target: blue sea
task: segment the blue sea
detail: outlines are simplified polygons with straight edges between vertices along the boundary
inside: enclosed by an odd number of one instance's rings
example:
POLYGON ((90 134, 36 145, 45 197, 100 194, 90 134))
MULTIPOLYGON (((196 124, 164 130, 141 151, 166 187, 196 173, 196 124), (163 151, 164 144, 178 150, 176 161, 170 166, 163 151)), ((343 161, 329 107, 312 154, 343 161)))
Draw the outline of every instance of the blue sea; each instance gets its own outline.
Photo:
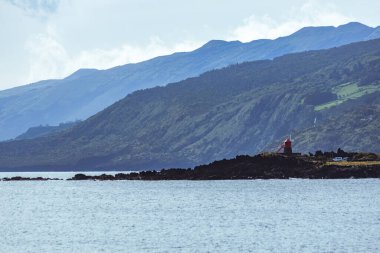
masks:
MULTIPOLYGON (((0 252, 8 253, 43 252, 184 252, 361 252, 380 253, 380 180, 375 179, 365 180, 251 180, 223 181, 60 181, 34 182, 0 182, 0 252)), ((70 173, 57 173, 57 177, 68 178, 70 173)), ((0 173, 0 177, 10 176, 9 173, 0 173)), ((54 176, 53 172, 41 176, 54 176)))

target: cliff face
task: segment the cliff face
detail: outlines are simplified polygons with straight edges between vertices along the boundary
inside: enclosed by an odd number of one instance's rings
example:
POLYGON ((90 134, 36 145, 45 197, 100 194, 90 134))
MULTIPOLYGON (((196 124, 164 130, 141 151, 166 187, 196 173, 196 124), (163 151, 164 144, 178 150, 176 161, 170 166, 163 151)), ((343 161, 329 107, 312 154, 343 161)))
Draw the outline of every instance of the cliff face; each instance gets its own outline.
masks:
POLYGON ((378 151, 379 146, 375 136, 380 136, 378 116, 380 83, 380 39, 327 50, 313 51, 285 56, 270 60, 245 63, 206 73, 197 78, 191 78, 175 84, 135 92, 66 132, 38 139, 0 143, 0 170, 45 169, 53 170, 66 169, 72 170, 91 169, 129 169, 133 170, 169 167, 187 167, 225 158, 234 157, 238 154, 252 154, 275 149, 284 136, 291 134, 295 141, 295 151, 306 152, 310 150, 346 148, 353 150, 378 151), (326 130, 323 138, 332 139, 327 148, 313 134, 301 133, 304 129, 318 129, 326 124, 336 128, 326 130), (372 118, 365 122, 361 120, 361 110, 373 110, 372 118), (341 125, 334 123, 334 116, 341 120, 341 125), (352 133, 349 129, 354 129, 357 137, 351 138, 352 133))

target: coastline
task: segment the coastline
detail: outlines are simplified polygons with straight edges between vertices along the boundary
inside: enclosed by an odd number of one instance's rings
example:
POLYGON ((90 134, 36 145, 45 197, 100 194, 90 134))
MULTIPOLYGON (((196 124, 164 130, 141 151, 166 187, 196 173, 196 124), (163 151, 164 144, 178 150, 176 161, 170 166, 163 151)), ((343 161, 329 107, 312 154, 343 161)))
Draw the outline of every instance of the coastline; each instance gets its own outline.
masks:
MULTIPOLYGON (((193 169, 175 168, 167 169, 125 173, 104 173, 97 175, 78 173, 72 177, 64 179, 54 178, 32 177, 23 177, 19 176, 2 178, 1 181, 34 181, 65 180, 75 181, 86 180, 111 181, 116 180, 145 180, 149 181, 166 180, 243 180, 266 179, 339 179, 380 178, 380 160, 367 161, 363 160, 358 161, 356 160, 341 162, 330 162, 326 156, 289 155, 268 153, 251 156, 238 156, 232 159, 216 161, 206 165, 197 166, 193 169)), ((351 153, 363 157, 365 153, 351 153)))

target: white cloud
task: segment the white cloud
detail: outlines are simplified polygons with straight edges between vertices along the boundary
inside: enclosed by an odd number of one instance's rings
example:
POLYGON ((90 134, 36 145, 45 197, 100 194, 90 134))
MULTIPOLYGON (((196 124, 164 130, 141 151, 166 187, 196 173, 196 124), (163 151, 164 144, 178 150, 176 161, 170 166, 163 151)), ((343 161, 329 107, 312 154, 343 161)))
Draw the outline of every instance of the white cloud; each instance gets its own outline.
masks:
POLYGON ((166 46, 164 42, 158 37, 152 37, 148 45, 144 46, 137 46, 126 44, 116 48, 110 50, 98 49, 88 51, 86 50, 81 52, 79 56, 73 59, 74 63, 77 65, 88 67, 94 67, 102 69, 110 68, 111 67, 128 63, 134 63, 139 62, 150 59, 154 57, 162 55, 166 55, 175 52, 190 51, 200 46, 200 44, 196 42, 188 41, 170 46, 166 46))
POLYGON ((81 68, 90 68, 105 69, 120 65, 139 62, 150 59, 157 56, 169 54, 175 52, 190 51, 202 45, 196 42, 188 41, 170 46, 166 46, 164 42, 157 37, 152 37, 147 46, 137 46, 126 44, 119 47, 107 50, 99 48, 90 50, 83 50, 78 54, 70 55, 63 45, 59 42, 53 30, 49 29, 47 33, 34 36, 27 42, 26 49, 29 55, 30 65, 29 75, 27 81, 28 83, 43 79, 62 78, 72 73, 81 68))
POLYGON ((59 5, 61 0, 5 0, 7 1, 11 4, 21 9, 28 15, 39 18, 45 18, 52 13, 56 11, 59 5))
MULTIPOLYGON (((68 48, 66 48, 62 37, 57 29, 57 25, 52 24, 46 26, 44 33, 36 35, 29 39, 26 47, 30 62, 30 67, 27 82, 32 82, 43 79, 54 78, 62 78, 81 68, 90 68, 105 69, 124 64, 138 62, 152 58, 157 56, 169 54, 180 51, 190 51, 200 46, 206 41, 186 41, 172 45, 161 40, 157 35, 150 38, 148 43, 137 45, 125 43, 115 47, 107 48, 98 47, 94 48, 84 49, 74 53, 68 48)), ((292 8, 282 19, 274 19, 267 15, 261 17, 257 17, 253 15, 244 20, 243 24, 232 31, 225 39, 228 40, 238 40, 246 42, 256 39, 268 38, 273 39, 282 36, 288 35, 305 26, 336 25, 342 24, 350 21, 350 19, 336 11, 333 5, 321 7, 313 1, 309 1, 298 8, 292 8)))
POLYGON ((70 61, 70 58, 67 53, 64 47, 52 37, 47 35, 39 34, 34 36, 27 42, 25 48, 29 54, 29 65, 30 67, 28 79, 29 82, 50 78, 57 78, 62 77, 63 74, 67 72, 67 67, 70 61))
POLYGON ((243 42, 246 42, 258 39, 274 39, 279 37, 288 35, 306 26, 323 26, 340 25, 352 21, 352 19, 336 11, 334 5, 327 5, 325 6, 317 5, 315 1, 309 1, 298 8, 292 8, 282 20, 272 18, 267 15, 260 17, 253 15, 245 19, 242 25, 233 30, 228 38, 230 40, 239 40, 243 42))
MULTIPOLYGON (((179 51, 190 51, 213 39, 240 40, 245 42, 263 38, 273 38, 288 35, 305 26, 337 25, 356 20, 346 15, 341 14, 342 4, 338 7, 326 4, 327 0, 309 1, 299 7, 292 7, 302 0, 292 0, 286 3, 274 0, 261 2, 246 0, 237 0, 236 4, 228 0, 222 1, 214 0, 209 2, 200 0, 190 2, 169 0, 156 1, 142 0, 0 0, 0 32, 2 39, 0 70, 0 89, 51 78, 62 78, 81 68, 92 68, 105 69, 128 63, 143 61, 156 56, 169 54, 179 51), (273 4, 282 7, 270 8, 273 4), (286 10, 283 6, 290 6, 286 10), (284 11, 277 11, 283 7, 284 11)), ((368 8, 362 9, 360 13, 368 13, 368 8)), ((334 0, 335 5, 340 1, 334 0)))

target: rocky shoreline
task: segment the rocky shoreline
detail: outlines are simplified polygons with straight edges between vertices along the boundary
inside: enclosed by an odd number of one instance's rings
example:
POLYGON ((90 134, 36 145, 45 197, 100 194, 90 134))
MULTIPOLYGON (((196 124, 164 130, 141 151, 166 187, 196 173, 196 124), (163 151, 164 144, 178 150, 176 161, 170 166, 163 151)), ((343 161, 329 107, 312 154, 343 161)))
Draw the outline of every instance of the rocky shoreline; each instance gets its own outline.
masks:
POLYGON ((109 175, 90 176, 82 174, 78 174, 68 180, 223 180, 246 179, 287 179, 292 178, 315 179, 336 179, 359 178, 380 178, 380 164, 347 166, 329 165, 322 160, 305 156, 266 155, 261 154, 256 156, 238 156, 234 159, 217 161, 207 165, 198 166, 193 169, 164 169, 160 171, 144 171, 137 173, 109 175))
MULTIPOLYGON (((127 174, 123 173, 112 175, 105 174, 93 176, 82 174, 77 174, 73 177, 66 180, 97 180, 101 181, 122 180, 225 180, 248 179, 287 179, 291 178, 310 179, 337 179, 360 178, 380 178, 380 158, 375 154, 350 153, 350 162, 334 163, 328 162, 330 153, 325 153, 320 156, 309 155, 294 155, 270 154, 261 154, 254 156, 238 156, 232 159, 216 161, 206 165, 197 166, 193 169, 185 169, 177 168, 148 171, 135 172, 127 174), (373 160, 367 161, 369 156, 373 160), (360 160, 354 160, 355 158, 360 160)), ((2 181, 37 181, 60 180, 56 178, 31 178, 13 177, 11 178, 3 178, 2 181)))

